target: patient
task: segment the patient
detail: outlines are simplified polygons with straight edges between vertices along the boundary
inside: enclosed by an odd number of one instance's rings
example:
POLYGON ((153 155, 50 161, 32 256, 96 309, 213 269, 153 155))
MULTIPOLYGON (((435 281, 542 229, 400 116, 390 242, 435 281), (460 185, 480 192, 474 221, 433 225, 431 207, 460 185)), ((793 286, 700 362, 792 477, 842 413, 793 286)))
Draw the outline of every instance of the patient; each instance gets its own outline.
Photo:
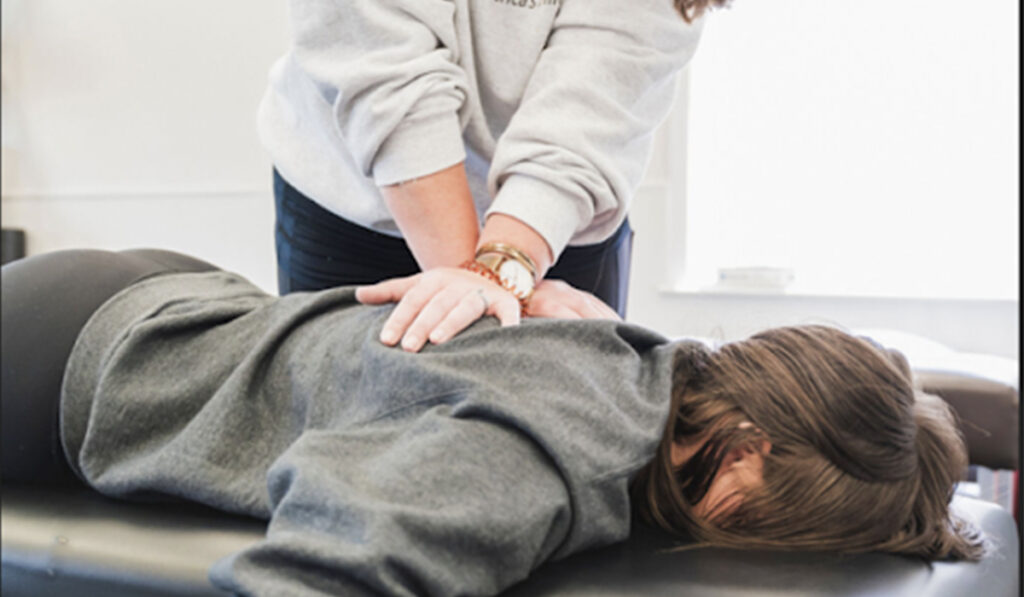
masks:
POLYGON ((64 251, 25 259, 3 266, 3 474, 5 482, 85 483, 108 495, 130 498, 174 496, 270 520, 265 540, 212 566, 211 582, 239 594, 495 595, 546 561, 627 538, 633 511, 655 525, 705 544, 743 548, 883 551, 934 559, 978 559, 984 540, 947 509, 954 485, 966 465, 965 449, 949 409, 940 399, 913 390, 908 364, 899 354, 827 326, 776 328, 713 350, 693 341, 673 342, 651 331, 614 320, 529 319, 512 328, 485 318, 449 341, 412 353, 380 343, 380 330, 392 307, 359 305, 352 287, 273 298, 243 279, 199 260, 164 250, 64 251))

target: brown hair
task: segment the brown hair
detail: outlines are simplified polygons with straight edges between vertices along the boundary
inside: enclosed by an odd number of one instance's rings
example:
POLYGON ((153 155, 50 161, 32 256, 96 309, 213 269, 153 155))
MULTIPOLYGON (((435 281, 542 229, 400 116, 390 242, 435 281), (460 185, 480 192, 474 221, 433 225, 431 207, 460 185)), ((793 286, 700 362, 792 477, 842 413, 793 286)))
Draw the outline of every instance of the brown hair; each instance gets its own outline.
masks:
POLYGON ((967 467, 966 450, 950 409, 940 398, 915 390, 908 364, 901 354, 823 325, 772 329, 712 351, 696 343, 683 343, 676 353, 670 420, 655 459, 633 480, 634 503, 647 520, 670 531, 691 536, 700 544, 742 548, 811 549, 853 553, 877 550, 936 559, 978 559, 985 549, 980 534, 948 511, 953 487, 967 467), (692 508, 706 492, 726 452, 764 438, 772 444, 764 458, 762 486, 747 490, 738 509, 711 522, 695 516, 692 508), (701 449, 678 471, 671 463, 671 445, 682 438, 707 438, 701 449))
POLYGON ((729 0, 673 0, 675 7, 686 22, 690 23, 694 20, 700 17, 705 10, 711 7, 721 7, 726 5, 729 0))

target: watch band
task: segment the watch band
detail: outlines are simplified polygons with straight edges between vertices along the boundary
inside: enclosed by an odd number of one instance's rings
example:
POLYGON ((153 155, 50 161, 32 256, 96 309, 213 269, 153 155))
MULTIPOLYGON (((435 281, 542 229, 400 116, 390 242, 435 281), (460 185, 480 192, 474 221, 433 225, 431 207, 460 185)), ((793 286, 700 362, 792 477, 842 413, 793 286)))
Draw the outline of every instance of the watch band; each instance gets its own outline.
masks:
POLYGON ((522 301, 528 301, 531 296, 536 283, 535 276, 536 270, 531 259, 516 248, 500 243, 490 243, 481 247, 477 252, 475 261, 486 267, 497 275, 501 281, 502 285, 522 301))
POLYGON ((496 253, 512 259, 523 265, 528 271, 535 284, 537 280, 537 268, 533 260, 526 253, 515 247, 506 243, 494 242, 483 244, 476 252, 476 257, 478 258, 484 255, 496 253))

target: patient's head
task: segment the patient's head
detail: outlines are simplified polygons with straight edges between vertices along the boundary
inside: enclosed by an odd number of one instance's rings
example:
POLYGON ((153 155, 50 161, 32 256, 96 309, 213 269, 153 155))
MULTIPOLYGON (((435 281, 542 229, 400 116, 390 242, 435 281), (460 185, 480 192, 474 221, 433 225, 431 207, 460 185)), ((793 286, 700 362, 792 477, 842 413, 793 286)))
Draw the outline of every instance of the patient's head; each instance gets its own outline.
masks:
POLYGON ((634 497, 642 513, 655 524, 715 545, 756 548, 809 549, 854 552, 880 550, 930 558, 978 558, 982 552, 982 540, 972 528, 951 516, 948 507, 954 484, 966 468, 966 451, 949 407, 939 398, 914 390, 907 361, 901 355, 835 329, 818 325, 773 329, 713 351, 693 343, 682 344, 677 357, 670 419, 656 459, 634 481, 634 497))

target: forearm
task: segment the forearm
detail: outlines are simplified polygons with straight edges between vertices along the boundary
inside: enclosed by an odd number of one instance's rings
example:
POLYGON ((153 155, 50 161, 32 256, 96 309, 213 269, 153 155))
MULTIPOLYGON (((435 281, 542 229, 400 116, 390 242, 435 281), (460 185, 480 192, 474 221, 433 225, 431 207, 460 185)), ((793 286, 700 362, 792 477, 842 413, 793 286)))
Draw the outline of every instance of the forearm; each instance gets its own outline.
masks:
POLYGON ((453 267, 473 257, 479 236, 479 224, 463 163, 451 167, 406 183, 381 187, 385 202, 422 270, 446 266, 453 267))
POLYGON ((501 242, 517 247, 532 258, 537 268, 540 279, 553 263, 553 253, 544 238, 531 227, 517 218, 503 214, 491 214, 481 234, 463 163, 406 183, 380 187, 388 207, 419 265, 424 270, 442 266, 456 266, 473 257, 477 247, 490 242, 501 242))

